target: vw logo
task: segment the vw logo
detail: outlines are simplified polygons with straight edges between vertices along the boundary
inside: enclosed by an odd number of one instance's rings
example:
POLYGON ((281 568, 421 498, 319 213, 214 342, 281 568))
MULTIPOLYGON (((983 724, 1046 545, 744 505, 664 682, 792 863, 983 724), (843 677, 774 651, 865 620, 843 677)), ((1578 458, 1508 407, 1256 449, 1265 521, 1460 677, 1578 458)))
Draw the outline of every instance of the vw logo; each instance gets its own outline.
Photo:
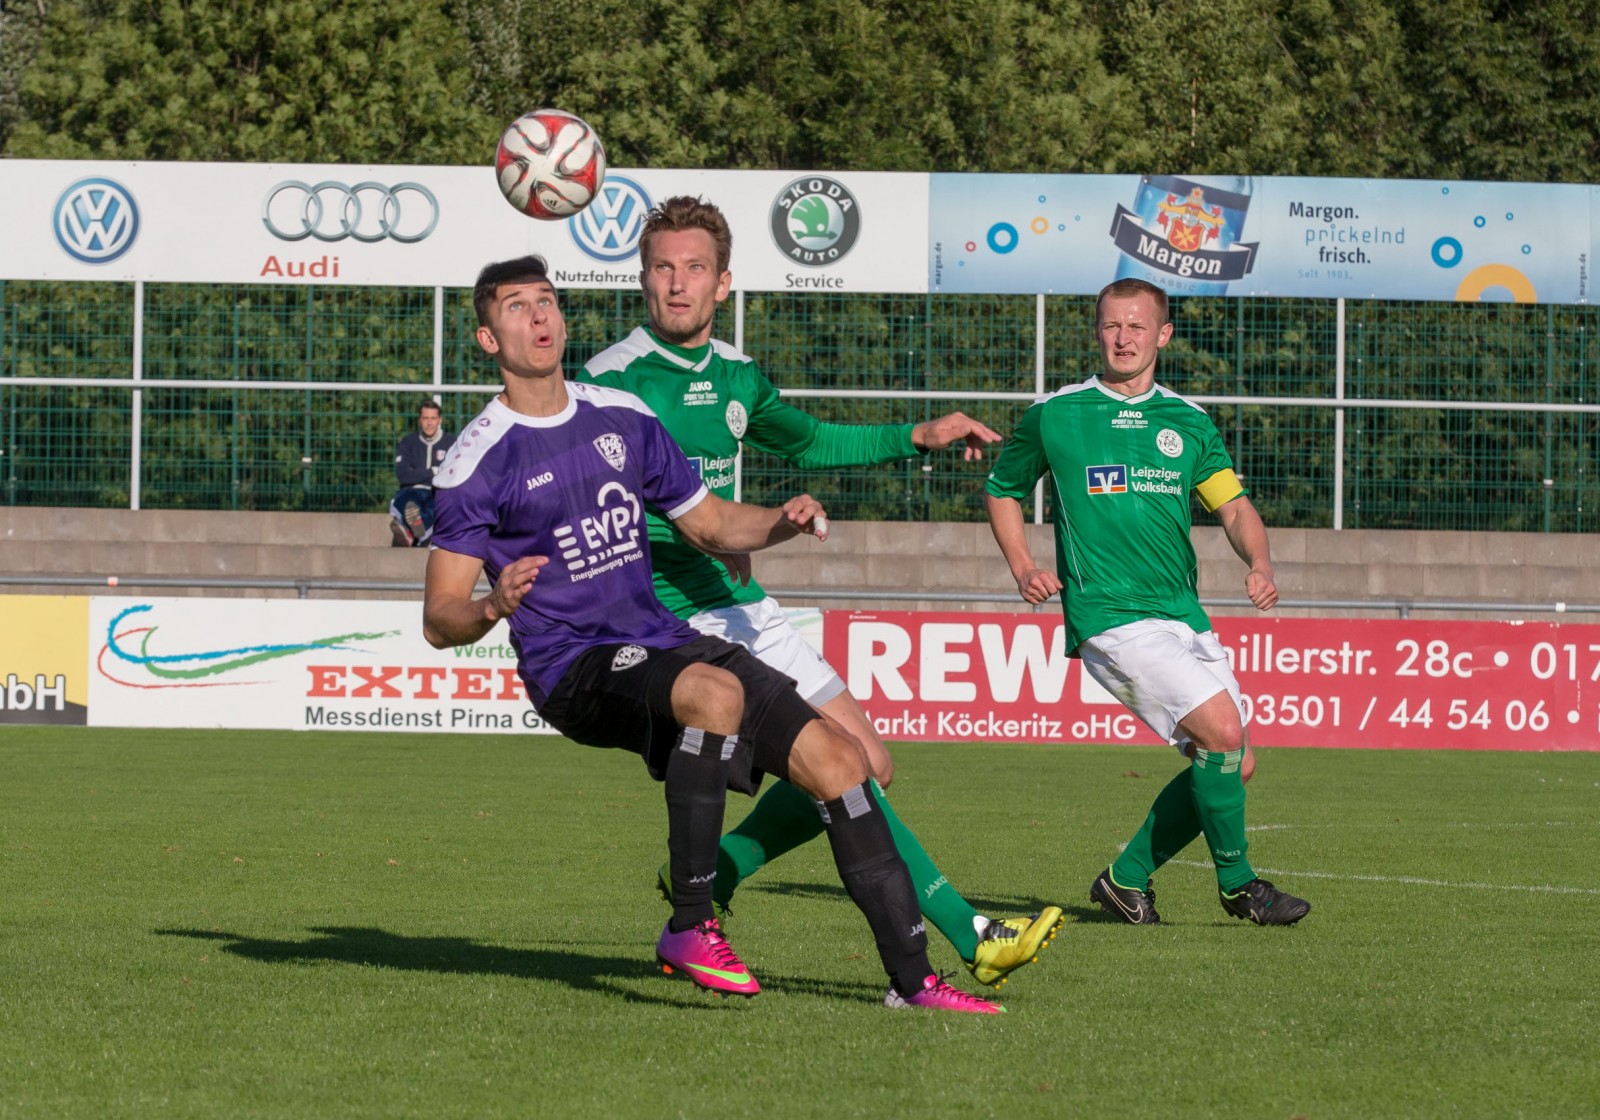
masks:
POLYGON ((621 175, 608 174, 595 198, 584 210, 570 219, 568 225, 575 243, 585 254, 602 262, 619 262, 636 253, 645 216, 653 204, 646 190, 637 183, 621 175))
POLYGON ((408 244, 423 240, 436 229, 441 211, 433 192, 418 182, 403 182, 390 187, 372 180, 350 185, 334 181, 323 181, 313 184, 294 180, 277 183, 263 200, 262 219, 267 230, 281 240, 295 242, 311 237, 328 243, 350 238, 367 244, 387 239, 408 244))
POLYGON ((59 198, 55 208, 53 222, 55 235, 63 250, 76 259, 91 264, 103 264, 116 260, 130 248, 137 236, 139 223, 138 209, 130 192, 114 180, 96 177, 80 180, 70 185, 59 198))

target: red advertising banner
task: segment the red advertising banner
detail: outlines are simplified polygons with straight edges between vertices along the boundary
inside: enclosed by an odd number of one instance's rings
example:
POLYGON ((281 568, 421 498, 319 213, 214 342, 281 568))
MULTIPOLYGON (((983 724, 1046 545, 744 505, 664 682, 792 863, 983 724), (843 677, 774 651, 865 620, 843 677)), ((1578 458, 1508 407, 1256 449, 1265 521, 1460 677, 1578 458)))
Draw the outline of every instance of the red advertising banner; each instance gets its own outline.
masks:
MULTIPOLYGON (((1264 746, 1553 750, 1600 750, 1600 626, 1547 623, 1258 618, 1218 618, 1214 624, 1241 685, 1252 742, 1264 746)), ((830 611, 824 613, 824 652, 887 740, 912 741, 1158 743, 1156 736, 1067 657, 1060 614, 873 612, 830 611)))

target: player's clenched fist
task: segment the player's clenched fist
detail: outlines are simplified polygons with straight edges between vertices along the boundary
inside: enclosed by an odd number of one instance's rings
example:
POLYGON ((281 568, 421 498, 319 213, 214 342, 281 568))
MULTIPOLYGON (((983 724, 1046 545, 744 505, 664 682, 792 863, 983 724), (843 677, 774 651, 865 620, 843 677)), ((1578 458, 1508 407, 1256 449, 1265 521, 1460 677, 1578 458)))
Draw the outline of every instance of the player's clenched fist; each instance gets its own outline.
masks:
POLYGON ((1055 573, 1043 568, 1032 568, 1025 571, 1017 580, 1019 591, 1024 600, 1034 605, 1041 604, 1061 590, 1062 584, 1055 573))

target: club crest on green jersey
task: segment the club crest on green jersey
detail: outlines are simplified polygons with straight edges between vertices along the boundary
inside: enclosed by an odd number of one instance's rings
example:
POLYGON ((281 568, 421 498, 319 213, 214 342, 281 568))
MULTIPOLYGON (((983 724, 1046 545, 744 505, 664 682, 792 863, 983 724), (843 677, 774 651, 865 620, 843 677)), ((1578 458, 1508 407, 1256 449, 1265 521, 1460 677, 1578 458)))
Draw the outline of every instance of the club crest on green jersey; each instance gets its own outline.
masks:
POLYGON ((1169 428, 1164 428, 1157 434, 1156 443, 1158 450, 1167 457, 1176 458, 1182 454, 1184 447, 1184 442, 1181 436, 1175 431, 1169 428))
POLYGON ((748 415, 745 408, 741 402, 736 400, 730 402, 726 410, 725 417, 728 429, 735 439, 741 439, 747 430, 748 420, 748 415))

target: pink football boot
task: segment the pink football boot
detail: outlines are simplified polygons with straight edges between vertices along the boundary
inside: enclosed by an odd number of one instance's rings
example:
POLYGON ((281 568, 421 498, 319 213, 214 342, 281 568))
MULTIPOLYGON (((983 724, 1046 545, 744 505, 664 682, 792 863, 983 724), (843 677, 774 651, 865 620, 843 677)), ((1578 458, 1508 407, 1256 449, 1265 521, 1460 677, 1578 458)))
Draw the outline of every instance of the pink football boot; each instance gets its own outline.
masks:
POLYGON ((671 932, 670 925, 664 928, 656 949, 657 959, 666 974, 679 970, 701 988, 721 994, 735 994, 750 997, 759 993, 760 985, 725 939, 717 919, 711 918, 683 932, 671 932))
POLYGON ((922 990, 909 996, 903 996, 891 985, 885 999, 885 1006, 894 1009, 921 1008, 983 1014, 1004 1014, 1005 1008, 1000 1004, 974 996, 953 987, 936 975, 930 975, 924 982, 922 990))

